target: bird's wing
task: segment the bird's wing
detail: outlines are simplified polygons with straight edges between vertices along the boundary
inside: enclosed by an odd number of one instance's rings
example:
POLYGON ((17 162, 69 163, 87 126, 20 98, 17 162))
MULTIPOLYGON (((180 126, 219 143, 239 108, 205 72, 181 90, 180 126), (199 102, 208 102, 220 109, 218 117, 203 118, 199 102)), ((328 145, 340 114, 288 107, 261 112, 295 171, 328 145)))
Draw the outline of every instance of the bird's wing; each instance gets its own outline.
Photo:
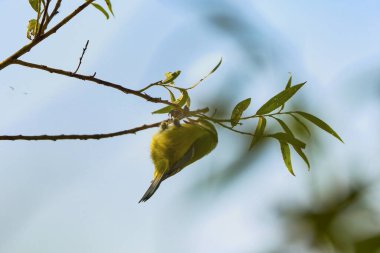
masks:
POLYGON ((195 146, 196 145, 192 144, 183 157, 172 165, 164 175, 164 176, 163 180, 177 173, 185 167, 194 156, 195 152, 195 146))

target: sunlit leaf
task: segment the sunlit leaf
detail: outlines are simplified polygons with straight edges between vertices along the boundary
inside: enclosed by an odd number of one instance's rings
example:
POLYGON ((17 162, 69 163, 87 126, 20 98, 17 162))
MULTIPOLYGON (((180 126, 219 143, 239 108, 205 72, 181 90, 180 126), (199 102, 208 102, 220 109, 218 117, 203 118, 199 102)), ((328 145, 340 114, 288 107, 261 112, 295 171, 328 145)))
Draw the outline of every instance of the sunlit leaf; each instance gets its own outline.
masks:
POLYGON ((273 97, 264 104, 256 113, 257 115, 261 115, 269 113, 278 108, 281 106, 293 96, 306 82, 296 85, 284 90, 273 97))
POLYGON ((249 106, 251 102, 251 98, 248 98, 238 103, 233 110, 231 116, 231 123, 232 127, 236 126, 238 124, 243 113, 249 106))
POLYGON ((91 3, 93 6, 101 12, 103 13, 107 20, 108 18, 109 20, 109 15, 105 9, 100 5, 96 3, 91 3))
POLYGON ((32 8, 37 12, 39 12, 39 2, 41 2, 41 0, 29 0, 29 2, 32 8))
POLYGON ((291 155, 289 145, 285 142, 279 141, 281 149, 282 156, 285 164, 289 172, 294 176, 295 176, 292 166, 291 159, 291 155))
POLYGON ((249 149, 250 151, 253 147, 255 145, 262 139, 266 125, 266 119, 263 117, 259 117, 258 123, 253 137, 252 141, 250 145, 249 149))
POLYGON ((195 87, 207 78, 218 69, 222 62, 222 58, 221 58, 217 65, 204 77, 194 84, 188 88, 187 89, 187 90, 195 88, 195 87))
POLYGON ((39 28, 39 24, 38 24, 36 19, 33 19, 29 20, 27 28, 27 38, 30 40, 34 39, 33 38, 36 34, 39 28))
POLYGON ((108 9, 113 16, 114 16, 114 15, 111 2, 110 0, 105 0, 106 4, 108 8, 108 9))
POLYGON ((287 133, 283 133, 279 132, 280 133, 276 133, 269 135, 267 135, 267 137, 271 137, 276 139, 282 142, 285 142, 290 144, 293 146, 298 147, 302 149, 304 149, 306 146, 306 144, 300 140, 287 133))
POLYGON ((315 116, 305 112, 298 111, 294 112, 300 115, 314 124, 325 131, 329 133, 335 137, 342 142, 344 142, 343 141, 337 133, 326 123, 320 119, 315 116))
POLYGON ((179 71, 171 72, 166 72, 165 74, 166 80, 165 78, 162 82, 162 84, 169 84, 169 83, 173 84, 173 82, 181 73, 181 71, 177 70, 179 71))
POLYGON ((168 88, 164 86, 167 90, 168 91, 170 96, 170 100, 171 102, 175 102, 176 99, 175 96, 172 91, 168 88))
POLYGON ((299 118, 292 114, 288 114, 290 115, 303 127, 310 137, 311 133, 310 130, 308 128, 305 123, 300 120, 299 118))
MULTIPOLYGON (((178 105, 178 107, 183 107, 186 103, 189 98, 188 92, 185 90, 181 90, 181 95, 178 99, 174 101, 175 102, 173 103, 178 105)), ((161 114, 168 113, 174 109, 177 107, 175 107, 170 105, 162 108, 151 113, 154 114, 161 114)))

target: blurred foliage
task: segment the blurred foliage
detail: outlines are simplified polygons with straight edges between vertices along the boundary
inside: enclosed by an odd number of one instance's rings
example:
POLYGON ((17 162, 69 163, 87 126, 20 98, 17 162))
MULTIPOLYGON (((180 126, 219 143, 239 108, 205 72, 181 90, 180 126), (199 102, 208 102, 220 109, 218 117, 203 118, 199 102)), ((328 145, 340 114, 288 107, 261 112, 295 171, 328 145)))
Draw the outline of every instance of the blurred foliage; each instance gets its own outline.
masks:
MULTIPOLYGON (((284 233, 286 236, 286 242, 278 252, 291 252, 288 249, 297 244, 307 243, 307 250, 311 250, 319 252, 362 253, 377 253, 380 249, 380 218, 378 208, 369 203, 369 197, 370 189, 375 185, 371 182, 354 180, 347 188, 337 179, 333 182, 334 186, 329 188, 330 192, 325 193, 322 198, 318 198, 317 194, 313 194, 309 206, 298 206, 293 203, 279 209, 279 216, 285 219, 284 233)), ((314 193, 319 190, 314 189, 314 193)))

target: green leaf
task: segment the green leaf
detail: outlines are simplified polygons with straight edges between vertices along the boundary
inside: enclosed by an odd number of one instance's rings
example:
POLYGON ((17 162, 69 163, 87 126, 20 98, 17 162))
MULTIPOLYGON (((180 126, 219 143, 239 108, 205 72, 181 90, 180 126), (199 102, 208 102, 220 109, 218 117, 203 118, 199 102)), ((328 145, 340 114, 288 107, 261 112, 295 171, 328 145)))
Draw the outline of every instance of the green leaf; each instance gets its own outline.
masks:
POLYGON ((290 115, 303 127, 310 137, 311 133, 310 130, 308 128, 305 123, 302 122, 299 118, 292 114, 288 114, 290 115))
POLYGON ((106 4, 108 8, 108 9, 113 16, 114 16, 114 15, 111 2, 110 0, 105 0, 106 4))
POLYGON ((232 127, 236 126, 238 124, 243 113, 249 106, 251 102, 251 98, 248 98, 238 103, 233 110, 231 116, 231 123, 232 127))
POLYGON ((280 133, 270 134, 272 135, 267 135, 267 137, 271 137, 276 139, 282 142, 285 142, 290 144, 293 146, 298 147, 302 149, 304 149, 306 146, 306 144, 300 140, 287 133, 278 132, 280 133))
POLYGON ((273 117, 280 125, 286 133, 294 137, 294 135, 291 130, 286 124, 283 120, 279 119, 280 118, 273 117))
POLYGON ((289 89, 291 87, 292 81, 292 75, 290 75, 289 79, 285 88, 285 89, 289 89))
MULTIPOLYGON (((291 73, 289 79, 285 88, 285 90, 290 88, 292 83, 292 76, 291 73)), ((280 112, 284 109, 285 105, 284 103, 280 108, 279 112, 280 110, 280 112)))
POLYGON ((256 113, 257 115, 261 115, 269 113, 278 108, 281 106, 293 96, 306 82, 296 85, 284 90, 273 97, 264 104, 256 113))
POLYGON ((172 91, 168 88, 164 86, 164 88, 166 88, 169 93, 170 97, 170 101, 173 102, 175 102, 176 99, 175 96, 172 91))
POLYGON ((34 39, 33 38, 36 34, 39 28, 39 24, 38 24, 36 19, 33 19, 29 20, 27 28, 27 38, 30 40, 34 39))
POLYGON ((295 176, 292 166, 291 159, 291 155, 289 145, 285 142, 279 141, 281 149, 282 156, 285 164, 289 172, 294 176, 295 176))
POLYGON ((41 2, 41 0, 29 0, 29 2, 32 8, 37 12, 39 12, 39 2, 41 2))
POLYGON ((204 77, 194 84, 188 88, 187 89, 187 90, 195 88, 195 87, 207 78, 212 74, 218 69, 222 62, 222 58, 221 58, 217 65, 204 77))
POLYGON ((222 58, 221 58, 217 65, 213 68, 209 74, 210 75, 216 71, 220 66, 222 62, 222 58))
POLYGON ((294 146, 293 147, 294 149, 298 154, 304 161, 307 165, 308 166, 308 170, 310 170, 310 164, 306 155, 301 148, 294 146))
POLYGON ((250 145, 249 149, 250 151, 253 147, 255 145, 262 139, 266 125, 266 119, 263 117, 259 117, 258 123, 253 137, 252 141, 250 145))
POLYGON ((96 3, 92 3, 93 6, 101 12, 103 13, 107 20, 108 18, 109 20, 109 15, 105 9, 100 5, 96 3))
POLYGON ((339 140, 344 143, 343 141, 337 133, 326 123, 320 119, 315 116, 305 112, 299 111, 294 112, 300 115, 314 124, 323 130, 327 132, 335 137, 339 140))
MULTIPOLYGON (((310 170, 310 164, 307 157, 304 153, 301 148, 297 146, 293 146, 294 149, 304 161, 307 165, 310 170)), ((274 117, 272 117, 276 119, 285 132, 293 137, 294 137, 294 135, 290 129, 286 124, 285 122, 280 119, 274 117)))
MULTIPOLYGON (((181 95, 178 99, 174 101, 174 104, 176 104, 180 107, 183 107, 186 103, 189 98, 188 92, 185 90, 181 90, 181 95)), ((177 107, 175 107, 170 105, 162 108, 151 113, 154 114, 161 114, 168 113, 174 109, 177 107)))
POLYGON ((173 82, 181 73, 181 71, 177 70, 179 71, 171 72, 166 72, 165 74, 166 80, 165 78, 162 82, 162 84, 169 84, 169 83, 173 85, 174 84, 173 82))

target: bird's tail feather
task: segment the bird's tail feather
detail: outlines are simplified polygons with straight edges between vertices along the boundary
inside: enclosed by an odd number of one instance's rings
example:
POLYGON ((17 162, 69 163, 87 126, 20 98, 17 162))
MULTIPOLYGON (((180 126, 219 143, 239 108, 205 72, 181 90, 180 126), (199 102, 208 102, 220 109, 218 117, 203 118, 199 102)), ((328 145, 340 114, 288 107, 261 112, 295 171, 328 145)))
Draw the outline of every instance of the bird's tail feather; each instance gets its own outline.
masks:
POLYGON ((157 175, 152 181, 150 186, 145 193, 139 202, 144 202, 146 201, 153 195, 160 185, 160 183, 164 180, 163 175, 157 175))

